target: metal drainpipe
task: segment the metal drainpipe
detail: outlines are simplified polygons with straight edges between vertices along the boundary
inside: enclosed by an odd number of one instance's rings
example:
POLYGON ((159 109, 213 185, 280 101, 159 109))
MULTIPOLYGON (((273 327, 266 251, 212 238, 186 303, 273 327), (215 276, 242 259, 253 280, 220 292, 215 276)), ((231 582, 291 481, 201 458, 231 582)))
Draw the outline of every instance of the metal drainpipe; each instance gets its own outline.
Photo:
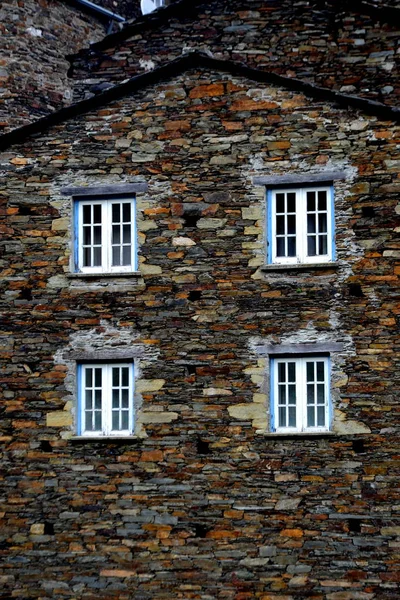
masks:
POLYGON ((111 33, 112 27, 114 22, 124 23, 126 20, 122 16, 112 12, 94 3, 89 0, 73 0, 78 4, 79 4, 104 17, 108 17, 108 23, 107 34, 111 33))

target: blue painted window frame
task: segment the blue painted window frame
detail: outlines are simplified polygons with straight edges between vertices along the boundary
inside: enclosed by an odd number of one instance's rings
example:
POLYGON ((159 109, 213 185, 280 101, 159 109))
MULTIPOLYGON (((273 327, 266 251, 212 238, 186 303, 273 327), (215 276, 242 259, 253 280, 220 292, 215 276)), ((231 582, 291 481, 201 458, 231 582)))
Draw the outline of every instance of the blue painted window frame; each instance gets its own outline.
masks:
MULTIPOLYGON (((282 263, 278 260, 274 261, 273 256, 273 221, 274 217, 273 206, 273 193, 279 190, 296 189, 301 190, 309 188, 329 188, 330 218, 331 254, 328 263, 336 260, 335 226, 334 187, 332 183, 327 183, 319 185, 315 185, 311 184, 303 184, 296 186, 281 185, 276 187, 266 188, 266 201, 267 205, 266 216, 266 223, 265 227, 266 233, 266 256, 267 264, 288 264, 289 267, 291 263, 282 263)), ((312 266, 312 262, 308 263, 312 266)))

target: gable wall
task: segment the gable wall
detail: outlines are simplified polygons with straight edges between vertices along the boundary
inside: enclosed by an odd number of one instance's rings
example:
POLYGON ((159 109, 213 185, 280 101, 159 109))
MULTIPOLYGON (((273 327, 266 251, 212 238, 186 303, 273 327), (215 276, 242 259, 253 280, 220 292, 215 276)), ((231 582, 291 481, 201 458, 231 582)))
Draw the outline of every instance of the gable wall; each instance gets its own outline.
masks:
POLYGON ((103 44, 92 51, 84 51, 75 59, 73 75, 76 82, 76 100, 97 92, 99 83, 115 83, 178 57, 183 53, 196 49, 210 52, 214 57, 243 62, 250 66, 309 81, 323 87, 360 95, 394 105, 398 104, 398 23, 386 19, 380 22, 376 16, 351 11, 351 3, 327 3, 303 1, 256 1, 231 0, 223 2, 183 3, 179 9, 181 18, 157 19, 155 15, 146 19, 134 29, 130 39, 103 44))
POLYGON ((397 574, 393 561, 396 448, 395 421, 398 375, 398 273, 395 236, 399 212, 396 152, 399 127, 353 111, 345 111, 292 92, 217 73, 199 71, 186 74, 54 128, 1 156, 3 180, 2 280, 1 309, 9 312, 1 332, 5 408, 1 422, 2 460, 7 473, 2 483, 0 536, 8 559, 1 572, 3 591, 16 598, 219 599, 269 598, 291 600, 310 596, 325 600, 394 599, 397 574), (252 181, 253 176, 324 171, 345 170, 346 178, 335 183, 338 268, 289 273, 262 273, 265 242, 265 194, 252 181), (148 182, 148 191, 137 195, 141 274, 140 278, 70 279, 71 200, 60 192, 66 186, 148 182), (335 438, 272 439, 264 435, 268 428, 268 360, 257 348, 266 344, 319 341, 344 344, 334 361, 335 438), (74 443, 76 411, 75 353, 104 347, 136 347, 140 369, 140 436, 130 443, 74 443), (195 206, 199 212, 198 226, 187 228, 184 216, 195 206), (190 291, 200 291, 200 298, 190 300, 190 291))

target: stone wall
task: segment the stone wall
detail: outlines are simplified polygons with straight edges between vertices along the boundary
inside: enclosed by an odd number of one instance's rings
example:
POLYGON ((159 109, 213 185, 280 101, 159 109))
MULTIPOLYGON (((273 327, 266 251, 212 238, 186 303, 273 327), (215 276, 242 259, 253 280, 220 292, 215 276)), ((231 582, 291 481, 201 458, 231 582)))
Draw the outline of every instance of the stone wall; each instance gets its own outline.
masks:
POLYGON ((65 3, 57 0, 23 0, 2 0, 0 7, 0 33, 1 47, 0 70, 0 130, 4 131, 30 122, 72 101, 72 86, 68 76, 69 63, 66 56, 105 37, 105 25, 92 15, 88 15, 65 3))
POLYGON ((1 332, 2 383, 1 456, 3 468, 0 514, 1 598, 147 599, 386 600, 398 598, 398 571, 394 560, 400 532, 395 520, 398 388, 399 377, 398 284, 398 124, 270 85, 198 68, 47 130, 1 154, 1 309, 4 315, 1 332), (337 265, 319 269, 272 272, 263 269, 265 241, 265 190, 252 182, 255 176, 320 174, 339 170, 346 175, 335 183, 337 265), (66 187, 104 185, 146 181, 148 190, 137 195, 140 275, 120 278, 71 278, 71 199, 61 191, 66 187), (342 350, 333 356, 334 435, 275 437, 269 435, 268 357, 262 350, 272 343, 291 344, 320 341, 340 343, 342 350), (103 348, 134 348, 140 364, 137 413, 141 428, 131 440, 76 440, 75 352, 103 348))
POLYGON ((322 87, 371 98, 386 103, 398 104, 398 76, 400 11, 393 8, 391 13, 363 10, 359 7, 368 4, 356 2, 284 1, 232 0, 203 2, 182 0, 166 11, 146 17, 120 34, 107 38, 91 50, 81 52, 72 67, 76 84, 76 98, 82 98, 96 92, 100 83, 116 83, 195 49, 208 52, 217 58, 229 59, 262 69, 308 81, 322 87))

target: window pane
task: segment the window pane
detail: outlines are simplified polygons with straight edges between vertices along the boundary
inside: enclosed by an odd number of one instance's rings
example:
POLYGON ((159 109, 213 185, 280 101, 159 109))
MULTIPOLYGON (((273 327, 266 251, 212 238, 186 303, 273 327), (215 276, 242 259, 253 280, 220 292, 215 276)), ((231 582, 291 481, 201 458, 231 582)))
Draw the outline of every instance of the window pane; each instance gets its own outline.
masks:
POLYGON ((129 412, 127 411, 122 411, 121 414, 121 428, 122 430, 126 430, 129 429, 129 412))
POLYGON ((296 377, 296 363, 292 362, 289 362, 287 366, 288 366, 288 381, 293 382, 295 381, 296 377))
POLYGON ((281 382, 285 382, 286 380, 286 364, 284 363, 278 363, 278 381, 281 382))
POLYGON ((325 377, 323 376, 325 375, 324 362, 320 361, 319 360, 316 364, 317 370, 317 381, 324 381, 325 377))
POLYGON ((309 406, 307 409, 307 426, 310 427, 314 427, 315 425, 315 413, 314 406, 309 406))
POLYGON ((318 406, 317 409, 317 425, 321 427, 324 427, 325 425, 325 407, 321 406, 318 406))
POLYGON ((91 248, 84 248, 83 251, 83 266, 91 266, 91 248))
POLYGON ((101 227, 100 226, 96 226, 94 227, 93 228, 93 241, 94 245, 101 245, 102 241, 101 231, 101 227))
POLYGON ((112 368, 112 385, 115 387, 119 386, 120 382, 120 371, 119 367, 116 367, 112 368))
POLYGON ((101 247, 95 247, 93 250, 93 266, 101 266, 102 262, 101 261, 101 247))
POLYGON ((94 369, 95 375, 95 387, 101 387, 102 383, 102 369, 100 368, 96 368, 94 369))
POLYGON ((123 249, 123 266, 127 266, 131 264, 131 246, 124 246, 123 249))
POLYGON ((279 393, 278 402, 281 406, 281 404, 286 404, 286 387, 282 385, 283 386, 279 386, 279 393))
POLYGON ((112 249, 112 266, 119 266, 121 265, 120 256, 120 246, 114 246, 112 249))
POLYGON ((314 362, 307 362, 306 365, 307 381, 309 382, 313 382, 314 380, 314 362))
POLYGON ((317 384, 317 403, 320 404, 324 404, 325 402, 325 388, 324 384, 317 384))
POLYGON ((326 233, 327 231, 327 214, 325 213, 320 213, 318 216, 318 221, 319 233, 326 233))
POLYGON ((314 214, 308 214, 307 217, 307 232, 310 233, 315 233, 316 231, 316 215, 314 214))
POLYGON ((91 410, 92 408, 92 390, 86 390, 85 395, 85 407, 87 410, 91 410))
POLYGON ((319 191, 318 194, 318 210, 321 211, 326 211, 327 209, 327 195, 326 191, 319 191))
POLYGON ((112 244, 120 244, 121 242, 121 235, 120 226, 118 225, 113 225, 112 228, 112 244))
POLYGON ((100 410, 101 410, 102 406, 102 391, 100 390, 95 390, 95 409, 100 410))
POLYGON ((319 255, 327 254, 328 253, 327 246, 327 236, 325 235, 321 236, 319 236, 319 255))
POLYGON ((118 223, 121 221, 120 214, 120 204, 112 204, 112 222, 114 223, 118 223))
POLYGON ((296 232, 296 219, 295 215, 289 215, 287 218, 287 233, 290 234, 295 234, 296 232))
POLYGON ((289 424, 288 422, 289 427, 295 427, 296 425, 296 409, 294 406, 290 406, 288 410, 289 416, 289 424))
POLYGON ((101 212, 102 208, 100 204, 96 204, 98 205, 93 205, 93 223, 101 223, 101 212))
POLYGON ((315 256, 317 255, 316 248, 316 236, 308 236, 307 239, 307 256, 315 256))
POLYGON ((122 381, 122 386, 129 386, 129 367, 123 367, 122 369, 121 367, 122 381))
POLYGON ((281 193, 277 193, 279 194, 276 194, 276 213, 284 213, 285 211, 285 194, 281 193))
POLYGON ((129 203, 124 203, 123 206, 123 222, 128 223, 132 222, 131 221, 131 204, 129 203))
POLYGON ((119 389, 113 389, 112 392, 112 408, 115 409, 119 408, 120 406, 120 398, 119 389))
POLYGON ((87 387, 91 387, 92 385, 92 381, 93 373, 92 369, 88 368, 86 368, 85 371, 85 386, 87 387))
POLYGON ((287 211, 288 213, 292 213, 295 212, 296 208, 296 194, 294 193, 288 193, 287 196, 287 211))
POLYGON ((316 210, 315 199, 315 192, 311 191, 307 192, 307 211, 314 211, 316 210))
POLYGON ((289 385, 288 388, 288 398, 289 404, 296 404, 296 386, 294 385, 289 385))
POLYGON ((98 412, 95 412, 95 430, 97 431, 101 431, 102 427, 102 414, 99 410, 98 412))
POLYGON ((277 244, 277 256, 280 257, 286 256, 285 255, 285 242, 284 238, 277 238, 276 242, 277 244))
POLYGON ((315 400, 314 389, 314 384, 308 384, 307 387, 307 404, 310 405, 310 404, 314 404, 315 400))
POLYGON ((90 245, 91 243, 91 227, 83 227, 83 232, 82 230, 83 236, 83 245, 90 245))
POLYGON ((285 232, 285 217, 283 216, 277 216, 276 221, 276 226, 277 234, 280 235, 284 234, 285 232))
POLYGON ((86 412, 85 415, 85 430, 88 431, 93 431, 92 417, 93 413, 91 412, 86 412))
POLYGON ((119 424, 119 412, 117 411, 113 411, 112 414, 112 430, 115 431, 120 429, 119 424))
POLYGON ((288 240, 288 254, 286 254, 290 257, 292 257, 296 256, 296 238, 294 237, 289 237, 288 240))
POLYGON ((121 392, 122 399, 122 403, 121 404, 122 408, 128 408, 129 406, 129 390, 127 389, 123 389, 121 392))
POLYGON ((89 205, 85 205, 82 207, 83 219, 83 224, 90 224, 91 222, 91 206, 89 205))
POLYGON ((279 427, 286 427, 286 408, 284 407, 280 407, 279 410, 279 427))
POLYGON ((130 243, 131 241, 131 226, 129 225, 123 225, 123 243, 130 243))

